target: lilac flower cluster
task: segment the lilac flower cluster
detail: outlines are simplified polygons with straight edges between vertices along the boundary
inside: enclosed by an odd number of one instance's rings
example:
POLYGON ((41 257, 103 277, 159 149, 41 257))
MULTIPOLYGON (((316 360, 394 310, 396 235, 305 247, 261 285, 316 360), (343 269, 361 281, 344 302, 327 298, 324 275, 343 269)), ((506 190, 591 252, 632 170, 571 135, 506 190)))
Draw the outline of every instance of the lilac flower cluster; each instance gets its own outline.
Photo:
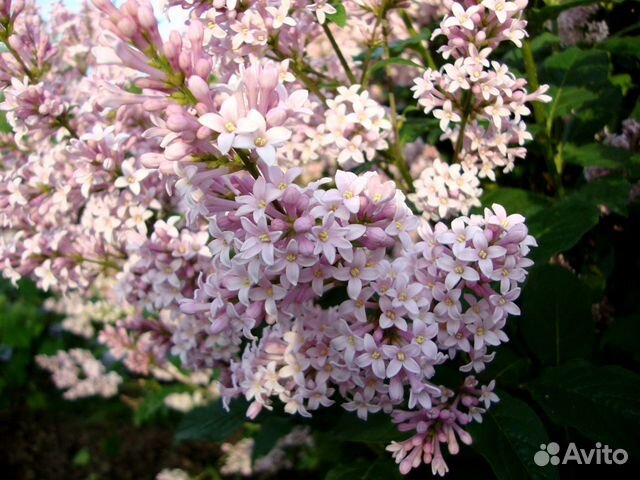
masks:
POLYGON ((580 6, 563 11, 558 17, 557 22, 557 28, 561 43, 565 46, 569 46, 584 43, 597 43, 606 39, 609 35, 609 29, 605 20, 598 20, 594 18, 600 10, 600 5, 590 5, 580 6))
MULTIPOLYGON (((500 43, 509 40, 520 47, 526 34, 526 21, 519 18, 528 1, 484 0, 480 2, 469 0, 458 2, 448 0, 443 3, 450 9, 431 37, 445 36, 448 42, 438 50, 445 60, 450 60, 438 70, 428 68, 422 76, 416 79, 412 88, 420 106, 438 120, 443 139, 450 139, 454 148, 453 161, 461 164, 460 177, 487 177, 495 181, 495 169, 500 168, 505 172, 512 171, 516 158, 523 158, 527 154, 523 144, 532 138, 522 118, 531 113, 527 103, 534 101, 548 102, 551 98, 544 94, 549 87, 543 86, 533 93, 527 93, 525 80, 514 76, 505 65, 490 59, 490 55, 500 43)), ((432 190, 432 173, 422 173, 416 197, 428 216, 443 217, 447 210, 436 203, 437 199, 432 190)), ((480 190, 464 182, 471 204, 477 201, 480 190)), ((446 197, 441 189, 440 198, 446 197)))
POLYGON ((67 352, 61 350, 52 356, 40 355, 36 357, 37 363, 43 368, 51 372, 53 380, 57 387, 64 390, 64 398, 71 400, 96 395, 104 397, 110 397, 116 394, 122 379, 116 372, 107 372, 105 366, 87 350, 77 349, 72 349, 67 352))

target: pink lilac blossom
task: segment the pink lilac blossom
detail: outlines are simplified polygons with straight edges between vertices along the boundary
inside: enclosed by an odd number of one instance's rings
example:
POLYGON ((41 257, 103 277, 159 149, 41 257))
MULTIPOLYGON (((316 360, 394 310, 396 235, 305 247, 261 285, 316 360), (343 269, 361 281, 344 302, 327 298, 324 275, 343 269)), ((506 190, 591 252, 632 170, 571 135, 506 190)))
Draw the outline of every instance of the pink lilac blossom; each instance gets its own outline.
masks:
POLYGON ((90 351, 79 349, 72 349, 67 352, 61 350, 52 356, 40 355, 35 358, 39 366, 51 372, 53 381, 59 389, 64 390, 64 398, 71 400, 97 395, 104 397, 110 397, 116 394, 118 390, 118 385, 122 382, 122 378, 115 372, 107 372, 105 366, 93 356, 90 351))

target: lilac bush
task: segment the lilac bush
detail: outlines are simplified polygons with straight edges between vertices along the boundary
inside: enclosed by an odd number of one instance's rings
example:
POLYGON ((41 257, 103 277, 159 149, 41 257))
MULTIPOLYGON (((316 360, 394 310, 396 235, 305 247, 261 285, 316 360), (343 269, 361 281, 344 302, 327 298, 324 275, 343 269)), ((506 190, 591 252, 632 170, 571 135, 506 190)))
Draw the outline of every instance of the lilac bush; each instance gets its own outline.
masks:
MULTIPOLYGON (((0 105, 13 131, 0 139, 2 159, 0 174, 0 265, 7 278, 33 277, 41 288, 63 296, 51 307, 68 317, 64 328, 99 341, 133 373, 186 383, 203 374, 228 406, 243 397, 250 420, 275 407, 304 418, 334 403, 364 420, 381 411, 410 437, 387 445, 403 475, 425 462, 440 476, 448 471, 443 447, 452 455, 474 440, 466 428, 498 400, 493 381, 483 386, 476 378, 494 358, 498 346, 509 340, 504 330, 509 317, 521 314, 516 302, 533 261, 528 257, 535 244, 522 215, 496 204, 479 212, 480 178, 495 181, 497 172, 509 173, 526 154, 525 143, 532 138, 525 123, 532 102, 550 102, 546 86, 530 85, 493 57, 502 42, 521 48, 527 23, 522 14, 527 0, 418 1, 166 1, 164 7, 186 9, 189 21, 162 35, 157 21, 161 13, 146 0, 127 0, 118 8, 107 0, 94 0, 77 15, 56 4, 47 23, 31 0, 0 2, 0 82, 5 101, 0 105), (396 59, 389 48, 413 35, 423 21, 441 19, 432 41, 444 41, 438 65, 423 44, 396 59), (440 129, 439 150, 420 139, 408 142, 401 137, 406 109, 420 111, 440 129), (458 370, 460 382, 444 386, 433 379, 443 365, 458 370), (389 82, 410 93, 397 99, 389 82)), ((119 378, 78 349, 39 359, 68 397, 115 394, 119 378)))

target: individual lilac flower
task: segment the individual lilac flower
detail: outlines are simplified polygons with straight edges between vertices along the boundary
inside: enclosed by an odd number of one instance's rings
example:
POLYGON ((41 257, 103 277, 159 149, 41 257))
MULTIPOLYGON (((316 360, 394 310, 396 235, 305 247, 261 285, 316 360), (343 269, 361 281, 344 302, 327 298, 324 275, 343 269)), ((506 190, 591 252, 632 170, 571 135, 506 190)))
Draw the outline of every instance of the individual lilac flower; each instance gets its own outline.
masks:
POLYGON ((419 219, 407 208, 398 208, 395 213, 393 219, 386 228, 385 232, 390 235, 397 236, 406 244, 411 244, 411 238, 408 232, 413 232, 419 224, 419 219))
POLYGON ((431 339, 437 336, 439 329, 437 324, 428 325, 421 321, 414 321, 412 325, 412 333, 414 337, 413 341, 420 349, 422 353, 429 359, 435 359, 438 352, 437 346, 431 339))
POLYGON ((268 265, 274 265, 274 255, 275 251, 274 242, 280 238, 282 232, 270 231, 264 218, 255 224, 245 217, 241 217, 242 226, 248 235, 241 247, 239 257, 246 259, 250 259, 259 254, 263 260, 268 265))
POLYGON ((253 190, 251 195, 243 195, 237 196, 235 200, 240 204, 235 214, 240 216, 252 213, 254 222, 258 222, 265 217, 265 212, 268 206, 282 195, 283 192, 270 183, 267 183, 263 177, 259 177, 254 183, 253 190))
POLYGON ((496 268, 490 276, 492 280, 500 282, 500 292, 504 294, 508 292, 511 289, 512 285, 523 282, 526 276, 526 271, 522 268, 518 266, 518 262, 516 256, 510 256, 506 258, 503 266, 496 268))
POLYGON ((298 242, 293 238, 288 244, 286 249, 281 257, 277 259, 272 268, 276 271, 280 271, 285 270, 284 276, 291 285, 296 286, 298 283, 300 276, 301 267, 310 267, 316 264, 317 259, 300 253, 298 247, 298 242))
POLYGON ((446 289, 443 284, 437 284, 432 290, 434 299, 439 302, 435 306, 433 311, 435 315, 441 317, 447 315, 453 319, 458 319, 461 315, 461 307, 460 298, 462 291, 459 287, 451 290, 446 289))
POLYGON ((347 293, 351 299, 357 299, 362 289, 362 284, 363 280, 368 282, 374 280, 378 277, 378 272, 374 269, 368 267, 368 261, 364 249, 357 249, 351 262, 345 263, 341 266, 336 268, 332 276, 338 280, 347 281, 347 293))
POLYGON ((521 288, 515 288, 510 291, 500 295, 491 295, 489 298, 490 303, 494 306, 496 310, 500 312, 504 312, 513 315, 520 315, 521 313, 520 308, 514 303, 516 299, 520 296, 521 288))
POLYGON ((395 327, 403 331, 407 330, 408 326, 404 316, 406 312, 403 307, 394 307, 392 304, 392 300, 388 297, 385 296, 380 299, 379 304, 381 312, 379 323, 380 327, 384 329, 395 327))
POLYGON ((209 222, 209 231, 213 239, 208 245, 208 247, 212 255, 220 259, 221 263, 227 267, 231 267, 231 252, 234 247, 234 243, 235 237, 234 232, 226 230, 224 231, 219 228, 215 218, 209 222))
POLYGON ((134 195, 139 195, 141 191, 141 182, 150 174, 150 170, 143 168, 136 169, 133 164, 135 160, 131 159, 123 161, 121 167, 122 175, 115 179, 114 186, 118 188, 129 188, 134 195))
POLYGON ((519 214, 515 214, 507 215, 506 210, 500 204, 493 204, 491 209, 486 208, 484 213, 487 224, 492 225, 497 225, 505 229, 508 229, 516 225, 524 223, 525 218, 519 214))
POLYGON ((475 25, 472 19, 473 15, 479 11, 480 7, 475 5, 466 9, 459 3, 454 2, 451 7, 451 16, 449 16, 443 21, 442 26, 448 28, 456 26, 460 26, 468 30, 474 30, 475 25))
POLYGON ((477 233, 481 232, 481 229, 476 225, 468 225, 463 218, 455 218, 451 224, 451 229, 440 232, 436 236, 438 241, 446 245, 451 245, 454 253, 457 256, 459 252, 465 248, 467 244, 477 233))
POLYGON ((357 416, 363 420, 367 420, 368 413, 375 413, 381 410, 380 405, 371 403, 371 401, 373 398, 373 394, 364 394, 360 392, 356 392, 352 400, 343 404, 343 408, 348 411, 357 411, 357 416))
POLYGON ((276 147, 282 146, 291 136, 291 130, 280 126, 272 127, 267 129, 267 124, 263 115, 256 110, 251 110, 246 117, 239 120, 238 133, 233 142, 234 148, 249 149, 255 149, 257 153, 266 164, 271 166, 276 164, 276 147))
POLYGON ((343 198, 339 195, 334 193, 330 190, 329 191, 323 190, 318 190, 314 192, 314 198, 318 201, 318 205, 314 206, 309 213, 316 218, 324 217, 332 213, 337 219, 348 220, 352 213, 345 207, 343 198))
POLYGON ((339 310, 340 315, 353 315, 358 322, 367 323, 367 303, 374 294, 374 290, 369 287, 365 287, 355 299, 348 299, 341 304, 339 310))
POLYGON ((416 374, 420 374, 421 370, 419 365, 415 359, 420 353, 420 348, 414 344, 408 344, 401 347, 394 345, 383 345, 382 349, 385 356, 389 361, 386 372, 386 376, 389 378, 393 378, 402 370, 416 374))
POLYGON ((363 139, 361 135, 355 135, 350 138, 340 137, 336 139, 336 144, 340 149, 337 159, 339 165, 343 166, 350 160, 359 164, 364 163, 365 159, 362 149, 363 139))
POLYGON ((235 96, 230 96, 222 102, 219 113, 207 113, 203 115, 198 119, 199 123, 213 131, 218 132, 218 137, 216 141, 216 145, 219 151, 224 154, 228 153, 232 146, 238 131, 238 122, 240 118, 238 108, 237 100, 235 96))
POLYGON ((311 389, 306 391, 304 395, 308 398, 308 402, 307 406, 308 410, 316 410, 321 406, 325 407, 329 407, 335 403, 330 397, 333 393, 334 389, 328 387, 326 383, 319 383, 311 389))
POLYGON ((506 250, 503 246, 495 245, 489 246, 486 234, 479 232, 474 235, 472 242, 473 248, 467 247, 457 253, 458 259, 468 262, 477 262, 481 272, 487 277, 491 277, 494 271, 494 266, 493 259, 505 256, 506 250))
POLYGON ((38 277, 39 281, 39 286, 42 290, 47 291, 58 283, 58 279, 55 274, 51 267, 51 260, 47 259, 40 265, 34 269, 34 274, 38 277))
POLYGON ((357 214, 360 207, 360 195, 367 183, 367 179, 363 176, 359 176, 353 173, 338 170, 335 175, 336 189, 328 191, 326 195, 323 197, 323 201, 327 201, 331 202, 340 200, 344 205, 347 210, 353 214, 357 214))
POLYGON ((355 364, 360 368, 365 368, 370 366, 374 374, 377 378, 384 379, 386 376, 386 365, 382 350, 377 344, 374 339, 370 334, 365 334, 363 344, 364 348, 364 352, 355 359, 355 364))
POLYGON ((356 352, 362 349, 363 340, 354 333, 345 320, 340 320, 337 327, 337 335, 331 342, 331 347, 338 351, 342 352, 347 365, 352 365, 356 352))
POLYGON ((283 192, 290 186, 295 185, 294 180, 302 174, 302 168, 290 168, 283 171, 279 166, 269 166, 265 174, 267 180, 279 190, 283 192))
POLYGON ((461 116, 453 110, 452 102, 450 100, 446 100, 442 106, 442 108, 433 110, 434 117, 440 120, 439 126, 442 131, 446 132, 448 128, 450 122, 461 122, 461 116))
POLYGON ((285 402, 284 411, 290 414, 299 414, 304 417, 308 418, 312 416, 304 406, 304 399, 302 393, 297 394, 288 398, 289 399, 285 402))
POLYGON ((353 261, 353 246, 351 241, 358 239, 365 233, 366 229, 365 225, 355 224, 351 224, 346 227, 340 227, 331 213, 324 220, 323 225, 312 227, 312 232, 317 242, 313 253, 317 255, 322 253, 330 264, 335 263, 336 257, 336 249, 345 260, 349 262, 353 261))
POLYGON ((506 334, 498 328, 491 318, 484 317, 481 321, 468 324, 465 327, 474 335, 474 350, 481 350, 485 345, 497 346, 502 342, 508 341, 506 334))
POLYGON ((387 292, 387 295, 392 298, 392 306, 395 308, 403 308, 413 315, 419 315, 419 308, 418 301, 423 305, 427 303, 418 298, 423 289, 423 286, 416 282, 410 283, 407 275, 399 275, 395 280, 392 289, 387 292))
POLYGON ((319 296, 323 296, 325 289, 325 280, 331 278, 332 279, 333 267, 324 263, 318 262, 310 268, 306 268, 301 272, 300 281, 307 283, 311 280, 311 286, 314 293, 319 296))
POLYGON ((508 12, 515 12, 520 9, 516 3, 503 0, 484 0, 480 3, 484 6, 489 10, 493 11, 496 16, 498 20, 501 24, 506 21, 508 12))
POLYGON ((453 258, 447 255, 443 255, 437 259, 436 263, 439 268, 448 273, 445 279, 445 286, 449 289, 453 289, 461 279, 472 282, 479 281, 480 278, 478 272, 462 261, 453 258))
POLYGON ((336 13, 336 8, 331 5, 327 0, 316 0, 316 2, 307 6, 306 8, 311 11, 314 12, 320 24, 324 24, 326 20, 326 15, 331 15, 336 13))
POLYGON ((495 380, 491 380, 489 384, 485 386, 481 386, 480 390, 481 392, 478 398, 481 402, 483 402, 486 409, 490 407, 491 403, 496 403, 500 401, 499 397, 493 391, 495 387, 495 380))
POLYGON ((273 29, 279 29, 283 25, 294 26, 297 24, 296 20, 289 16, 290 0, 281 0, 279 7, 267 6, 266 10, 273 18, 273 29))
POLYGON ((258 284, 258 286, 252 288, 250 292, 250 298, 253 300, 265 302, 265 310, 271 317, 278 318, 277 301, 281 300, 287 295, 288 291, 280 285, 272 284, 269 281, 265 280, 258 284))

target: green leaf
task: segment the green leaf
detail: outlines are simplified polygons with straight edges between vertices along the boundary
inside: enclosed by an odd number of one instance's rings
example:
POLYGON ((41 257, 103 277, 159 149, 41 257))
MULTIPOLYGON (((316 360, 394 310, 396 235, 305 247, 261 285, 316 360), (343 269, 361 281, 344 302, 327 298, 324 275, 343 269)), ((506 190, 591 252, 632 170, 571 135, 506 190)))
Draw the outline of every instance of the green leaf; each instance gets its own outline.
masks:
POLYGON ((625 149, 613 147, 599 143, 593 143, 582 145, 576 145, 569 143, 563 145, 562 150, 563 158, 565 162, 586 167, 596 167, 619 170, 628 167, 632 156, 631 152, 625 149))
POLYGON ((504 187, 500 187, 491 191, 485 191, 481 198, 482 205, 490 208, 492 204, 497 203, 503 206, 510 213, 518 213, 528 217, 552 205, 551 199, 543 195, 517 188, 504 187))
POLYGON ((508 345, 503 345, 497 352, 494 361, 489 364, 485 372, 481 373, 481 378, 488 383, 492 380, 496 380, 497 384, 501 386, 517 386, 525 381, 529 376, 530 367, 532 363, 530 359, 519 355, 508 345))
POLYGON ((3 133, 11 133, 12 129, 6 119, 6 112, 4 111, 0 111, 0 132, 3 133))
POLYGON ((391 58, 378 61, 371 66, 366 73, 363 83, 367 83, 367 79, 373 75, 376 72, 390 65, 398 65, 412 67, 416 68, 423 72, 424 67, 410 60, 396 57, 397 58, 391 58))
POLYGON ((134 425, 139 426, 148 423, 160 417, 165 416, 170 412, 169 408, 165 405, 164 401, 167 396, 172 393, 180 393, 186 390, 180 386, 175 386, 167 387, 147 382, 145 385, 145 395, 140 403, 137 407, 134 413, 134 425))
POLYGON ((370 464, 368 469, 362 479, 363 480, 401 480, 404 478, 402 474, 400 474, 398 465, 388 457, 377 459, 374 463, 370 464))
POLYGON ((568 86, 562 88, 556 87, 552 85, 549 90, 548 94, 553 98, 553 110, 549 107, 550 112, 552 111, 553 117, 564 117, 575 114, 591 102, 598 99, 598 94, 588 89, 582 87, 568 86))
POLYGON ((370 466, 369 462, 362 459, 358 459, 354 462, 350 463, 347 465, 342 464, 336 466, 329 471, 325 477, 325 480, 346 480, 363 479, 370 466))
POLYGON ((392 422, 388 415, 381 414, 369 415, 366 422, 357 417, 355 413, 347 412, 343 412, 333 428, 325 433, 332 437, 341 440, 346 441, 366 443, 382 443, 389 442, 393 440, 401 440, 407 437, 406 433, 399 432, 396 426, 392 422))
POLYGON ((598 223, 600 214, 597 207, 591 203, 580 198, 573 198, 569 197, 558 202, 551 207, 538 212, 528 219, 529 232, 536 238, 539 246, 533 249, 531 257, 538 263, 546 262, 552 255, 568 250, 579 242, 583 235, 593 228, 598 223))
POLYGON ((330 2, 333 7, 336 8, 336 12, 332 14, 327 14, 326 17, 329 21, 335 24, 341 28, 345 27, 347 20, 347 13, 345 8, 343 4, 340 0, 334 0, 330 2))
POLYGON ((505 392, 499 391, 500 402, 492 407, 484 414, 482 424, 471 424, 468 429, 474 440, 472 447, 488 461, 495 475, 500 480, 529 479, 542 479, 549 480, 558 478, 557 468, 553 466, 539 467, 533 461, 535 453, 540 449, 540 445, 549 441, 547 434, 541 421, 533 410, 523 401, 511 396, 505 392))
POLYGON ((254 447, 252 453, 252 457, 254 461, 260 457, 267 455, 275 446, 278 440, 290 432, 293 426, 293 422, 290 418, 280 417, 273 415, 268 415, 260 424, 260 429, 254 438, 254 447))
POLYGON ((521 300, 523 315, 519 322, 525 343, 544 365, 559 365, 571 359, 588 355, 593 349, 594 327, 591 310, 590 290, 570 271, 562 267, 554 265, 545 265, 536 268, 531 272, 521 300))
POLYGON ((418 46, 424 41, 429 41, 431 37, 432 33, 431 29, 425 28, 416 34, 410 36, 409 38, 392 42, 389 45, 389 49, 392 56, 398 56, 406 51, 407 48, 413 48, 418 46))
POLYGON ((637 341, 640 337, 640 315, 633 315, 631 316, 615 318, 613 322, 609 325, 602 338, 601 345, 601 349, 616 349, 631 355, 636 360, 640 360, 640 342, 637 341))
POLYGON ((571 86, 587 90, 592 90, 596 93, 609 84, 609 71, 610 65, 607 53, 603 51, 593 50, 582 50, 576 47, 572 47, 551 56, 543 62, 541 73, 542 81, 558 87, 552 91, 553 99, 551 103, 547 104, 549 122, 561 114, 567 113, 562 109, 568 104, 562 99, 566 93, 573 96, 572 101, 586 102, 579 96, 584 94, 583 90, 578 91, 579 95, 576 95, 576 90, 567 88, 571 86))
POLYGON ((617 366, 596 367, 589 365, 577 364, 550 369, 544 372, 540 379, 529 385, 529 389, 534 399, 551 419, 560 425, 571 427, 595 441, 605 443, 614 448, 625 448, 630 455, 640 458, 640 381, 640 376, 617 366))
POLYGON ((87 447, 83 447, 76 453, 72 461, 73 465, 84 466, 89 464, 91 460, 91 455, 87 447))
POLYGON ((423 117, 419 118, 410 117, 405 120, 400 130, 400 137, 403 144, 410 143, 419 138, 423 138, 431 132, 435 132, 439 137, 440 133, 438 125, 438 120, 434 118, 423 117))
POLYGON ((235 401, 230 404, 230 411, 228 412, 222 407, 222 401, 218 401, 210 405, 196 408, 186 414, 180 423, 176 432, 175 437, 176 441, 193 440, 201 439, 216 442, 222 441, 240 429, 246 421, 246 403, 239 401, 235 401))
POLYGON ((640 36, 632 36, 628 37, 611 37, 595 45, 596 48, 605 50, 615 55, 640 58, 640 36))
POLYGON ((612 211, 622 216, 627 216, 627 206, 629 202, 629 193, 632 185, 622 177, 601 177, 585 185, 571 196, 574 198, 579 198, 599 207, 604 206, 608 208, 612 211))

